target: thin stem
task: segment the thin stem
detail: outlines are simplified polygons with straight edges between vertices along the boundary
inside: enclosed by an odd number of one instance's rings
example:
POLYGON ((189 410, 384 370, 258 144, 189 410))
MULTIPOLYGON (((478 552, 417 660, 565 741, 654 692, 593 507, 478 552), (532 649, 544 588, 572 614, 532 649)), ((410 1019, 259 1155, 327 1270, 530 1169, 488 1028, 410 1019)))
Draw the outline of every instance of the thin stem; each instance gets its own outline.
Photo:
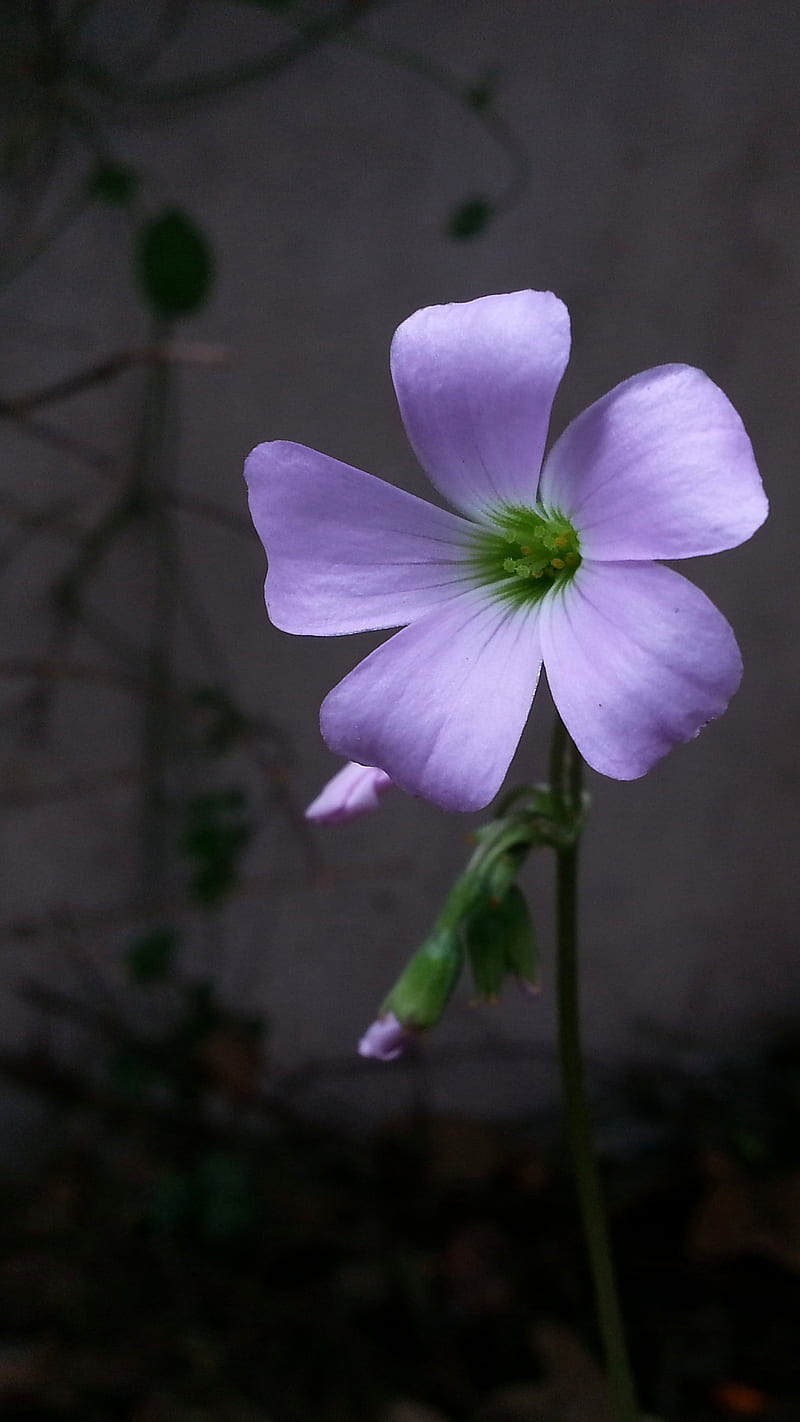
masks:
MULTIPOLYGON (((616 1283, 608 1230, 592 1140, 585 1081, 580 1025, 577 913, 578 839, 571 845, 557 848, 557 981, 559 1049, 567 1125, 580 1210, 593 1278, 597 1313, 603 1342, 614 1422, 636 1422, 639 1416, 616 1283)), ((553 736, 553 790, 565 809, 578 809, 582 763, 578 751, 559 719, 553 736)))

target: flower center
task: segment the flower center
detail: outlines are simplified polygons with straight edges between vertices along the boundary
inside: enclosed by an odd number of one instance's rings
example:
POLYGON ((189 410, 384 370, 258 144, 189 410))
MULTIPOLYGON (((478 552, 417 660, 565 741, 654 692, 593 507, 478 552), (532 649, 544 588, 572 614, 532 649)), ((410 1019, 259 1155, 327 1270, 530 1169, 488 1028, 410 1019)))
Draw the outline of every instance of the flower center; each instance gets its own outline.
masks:
POLYGON ((556 510, 545 511, 538 507, 504 506, 487 514, 492 523, 476 528, 473 543, 474 566, 481 585, 488 587, 502 599, 518 605, 538 602, 547 593, 563 587, 572 579, 581 562, 580 546, 577 533, 569 521, 556 510))

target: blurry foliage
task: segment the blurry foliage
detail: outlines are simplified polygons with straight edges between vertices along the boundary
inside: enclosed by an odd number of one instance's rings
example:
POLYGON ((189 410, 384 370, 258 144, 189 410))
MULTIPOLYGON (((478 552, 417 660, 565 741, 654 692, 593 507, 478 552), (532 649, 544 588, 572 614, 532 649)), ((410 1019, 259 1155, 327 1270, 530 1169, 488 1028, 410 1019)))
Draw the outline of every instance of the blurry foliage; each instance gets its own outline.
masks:
POLYGON ((484 197, 476 197, 463 203, 454 211, 449 220, 447 229, 450 236, 457 240, 465 240, 476 236, 485 230, 491 220, 493 213, 493 206, 484 197))
MULTIPOLYGON (((172 80, 158 78, 158 60, 191 26, 196 0, 159 0, 109 44, 110 0, 11 0, 0 8, 0 66, 8 83, 0 119, 0 180, 4 204, 0 237, 0 291, 25 273, 77 222, 115 222, 119 279, 140 296, 141 312, 136 344, 28 392, 0 395, 0 417, 54 453, 54 478, 63 481, 62 457, 93 479, 84 509, 62 503, 61 482, 53 505, 27 506, 23 481, 1 498, 0 513, 12 529, 2 556, 7 567, 41 534, 68 546, 49 590, 52 624, 39 655, 9 660, 0 671, 26 683, 17 707, 29 740, 45 743, 62 686, 86 683, 132 694, 142 708, 129 766, 59 778, 35 793, 43 801, 127 785, 139 846, 130 899, 95 917, 82 902, 5 926, 7 934, 59 941, 59 921, 69 921, 69 963, 80 960, 79 992, 29 988, 29 1000, 46 1018, 66 1022, 78 1035, 93 1027, 92 1070, 104 1093, 142 1110, 201 1098, 216 1071, 238 1102, 253 1095, 261 1069, 266 1026, 224 1006, 215 985, 230 957, 221 910, 248 882, 244 860, 267 815, 277 819, 305 871, 315 864, 315 848, 287 785, 287 742, 277 727, 246 709, 181 544, 186 513, 252 539, 249 520, 179 484, 174 466, 181 418, 176 369, 216 369, 229 355, 215 346, 176 340, 179 324, 204 312, 226 254, 214 250, 201 218, 154 192, 154 179, 127 156, 127 133, 146 111, 149 124, 238 93, 246 84, 266 83, 333 40, 360 49, 366 63, 410 70, 483 129, 510 166, 506 191, 463 202, 449 223, 452 238, 475 237, 521 186, 525 155, 496 112, 497 75, 488 71, 466 84, 424 54, 380 42, 366 24, 378 0, 320 0, 310 8, 293 0, 233 0, 272 12, 262 54, 172 80), (139 379, 130 428, 120 432, 119 452, 98 444, 92 431, 53 419, 49 410, 125 377, 139 379), (151 610, 136 644, 117 622, 100 581, 134 545, 153 588, 151 610), (189 913, 211 926, 217 962, 198 982, 184 976, 198 935, 186 922, 189 913), (108 922, 123 940, 85 942, 80 925, 108 922), (106 961, 118 961, 124 980, 108 984, 106 961), (203 670, 186 676, 186 649, 203 670), (135 1026, 147 999, 147 1031, 135 1026), (80 661, 76 648, 88 644, 94 656, 80 661), (96 983, 96 999, 86 992, 87 971, 96 983)), ((206 1175, 175 1174, 171 1186, 174 1211, 205 1219, 206 1175)))
MULTIPOLYGON (((136 1093, 109 1092, 93 1070, 39 1079, 39 1089, 61 1107, 48 1152, 32 1180, 2 1187, 0 1219, 0 1339, 0 1403, 7 1415, 63 1422, 431 1422, 601 1422, 607 1415, 578 1219, 552 1122, 531 1128, 418 1114, 361 1142, 295 1115, 281 1086, 264 1078, 244 1097, 220 1069, 219 1035, 233 1028, 206 985, 195 998, 193 1027, 181 1034, 186 1061, 204 1043, 207 1071, 190 1073, 194 1091, 155 1076, 136 1093), (73 1114, 62 1111, 68 1087, 73 1114)), ((800 1249, 800 1175, 797 1170, 751 1175, 720 1155, 716 1106, 746 1082, 749 1096, 766 1098, 773 1083, 773 1047, 712 1077, 685 1075, 673 1101, 693 1099, 687 1110, 652 1113, 634 1087, 624 1154, 606 1160, 607 1187, 633 1350, 647 1412, 670 1422, 717 1422, 746 1412, 770 1422, 791 1422, 800 1407, 800 1249)), ((780 1060, 800 1072, 798 1037, 779 1045, 780 1060)), ((787 1102, 780 1138, 800 1135, 800 1116, 787 1102)))
POLYGON ((176 209, 164 212, 149 222, 140 233, 137 254, 137 267, 140 284, 146 301, 156 316, 166 320, 189 316, 197 311, 206 303, 212 287, 214 262, 209 244, 193 220, 184 213, 176 209))
MULTIPOLYGON (((0 142, 0 292, 28 272, 75 224, 94 222, 117 242, 117 280, 140 297, 140 312, 129 348, 72 369, 38 389, 0 393, 0 419, 53 453, 54 499, 29 503, 25 480, 9 470, 0 510, 9 532, 1 553, 5 569, 42 536, 67 547, 49 591, 51 625, 38 652, 0 666, 24 687, 13 714, 32 743, 46 744, 61 688, 75 684, 131 695, 141 714, 129 764, 62 775, 34 788, 37 804, 126 789, 140 847, 130 899, 97 911, 80 899, 5 926, 6 936, 57 943, 63 958, 58 984, 28 983, 23 992, 38 1024, 30 1046, 0 1048, 0 1071, 52 1107, 49 1149, 37 1179, 7 1190, 0 1226, 0 1411, 62 1422, 235 1422, 369 1419, 403 1391, 465 1415, 488 1390, 537 1365, 524 1332, 539 1304, 523 1293, 510 1239, 534 1198, 525 1182, 498 1176, 491 1204, 436 1184, 426 1136, 357 1146, 299 1118, 270 1066, 265 1016, 229 1002, 219 983, 232 955, 222 910, 247 883, 246 854, 266 817, 279 821, 306 870, 315 851, 287 787, 287 744, 278 727, 246 708, 181 546, 185 514, 251 539, 249 520, 177 483, 175 453, 181 421, 177 369, 213 374, 229 354, 212 345, 178 339, 181 322, 203 314, 229 254, 214 249, 200 213, 184 211, 128 153, 128 134, 144 114, 151 125, 273 79, 334 40, 364 52, 366 63, 410 69, 484 132, 509 169, 504 189, 461 202, 448 223, 451 239, 475 238, 519 193, 526 157, 495 109, 496 75, 465 83, 424 55, 379 43, 366 24, 378 0, 230 0, 267 11, 264 49, 235 65, 164 81, 157 63, 199 10, 197 0, 166 0, 140 9, 141 31, 108 43, 109 0, 7 0, 0 8, 0 67, 4 84, 0 142), (122 549, 134 548, 154 584, 151 613, 134 644, 98 590, 122 549), (113 449, 62 412, 72 399, 130 379, 132 419, 113 449), (64 461, 81 472, 83 493, 64 497, 64 461), (199 970, 197 940, 205 935, 211 961, 199 970)), ((551 1304, 583 1284, 539 1284, 551 1304)))
POLYGON ((163 980, 169 973, 174 963, 179 941, 178 934, 175 928, 166 928, 156 929, 136 939, 127 950, 126 959, 128 969, 132 982, 142 985, 163 980))
POLYGON ((241 854, 253 835, 253 828, 248 818, 246 796, 239 787, 229 787, 202 793, 191 798, 186 807, 186 821, 183 840, 184 850, 192 865, 188 887, 191 898, 203 906, 212 906, 224 900, 236 886, 238 862, 241 854))
MULTIPOLYGON (((200 102, 223 101, 249 83, 265 83, 333 41, 361 49, 370 63, 411 70, 483 128, 511 166, 505 204, 520 185, 524 162, 495 110, 497 75, 488 71, 466 85, 423 53, 379 42, 366 25, 379 0, 320 0, 310 7, 291 0, 233 0, 273 12, 263 51, 234 64, 167 80, 154 77, 160 57, 190 29, 198 0, 160 0, 109 37, 110 0, 9 0, 0 12, 0 64, 8 82, 0 145, 0 174, 6 213, 0 239, 0 290, 28 270, 75 222, 104 220, 102 209, 118 208, 128 220, 115 230, 119 244, 119 278, 138 292, 150 339, 37 390, 0 396, 0 417, 100 480, 84 519, 27 508, 23 496, 4 499, 0 514, 21 530, 5 560, 10 563, 38 533, 54 535, 72 546, 51 586, 52 629, 42 656, 9 663, 5 674, 32 678, 21 705, 32 735, 44 737, 62 681, 91 677, 135 688, 142 704, 141 740, 142 782, 136 814, 141 825, 140 882, 134 901, 163 930, 165 904, 218 911, 242 883, 242 859, 260 824, 259 790, 292 835, 307 865, 314 851, 286 786, 286 742, 276 727, 246 711, 181 547, 182 516, 187 513, 252 538, 249 520, 177 484, 174 463, 180 428, 176 368, 218 366, 228 352, 174 339, 177 324, 204 312, 225 254, 215 251, 199 216, 153 195, 154 183, 126 154, 127 133, 146 109, 149 122, 166 122, 200 102), (96 444, 91 433, 52 422, 48 408, 135 371, 141 369, 139 408, 120 440, 120 455, 96 444), (99 580, 133 536, 156 581, 152 614, 143 645, 133 645, 97 596, 99 580), (190 624, 205 665, 197 686, 186 681, 179 624, 190 624), (105 661, 85 667, 70 660, 78 637, 86 632, 105 661)), ((449 224, 454 239, 477 235, 495 212, 495 199, 465 201, 449 224)))
POLYGON ((88 193, 91 198, 110 205, 124 207, 129 206, 138 194, 141 179, 135 170, 117 163, 101 163, 91 174, 88 183, 88 193))

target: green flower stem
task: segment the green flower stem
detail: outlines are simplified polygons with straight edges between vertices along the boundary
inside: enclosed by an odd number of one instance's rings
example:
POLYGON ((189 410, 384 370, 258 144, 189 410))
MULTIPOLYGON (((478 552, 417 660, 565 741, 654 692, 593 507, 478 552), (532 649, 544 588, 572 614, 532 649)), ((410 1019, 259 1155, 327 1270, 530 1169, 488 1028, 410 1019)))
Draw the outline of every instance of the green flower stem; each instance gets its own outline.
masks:
MULTIPOLYGON (((579 1203, 594 1285, 597 1312, 604 1349, 614 1422, 637 1422, 639 1415, 625 1337, 608 1232, 592 1140, 586 1091, 580 1028, 577 914, 578 853, 579 838, 576 834, 573 843, 556 846, 557 866, 557 985, 559 1050, 567 1125, 579 1203)), ((582 761, 579 753, 558 717, 553 736, 551 764, 551 787, 564 812, 577 812, 580 806, 582 761)))

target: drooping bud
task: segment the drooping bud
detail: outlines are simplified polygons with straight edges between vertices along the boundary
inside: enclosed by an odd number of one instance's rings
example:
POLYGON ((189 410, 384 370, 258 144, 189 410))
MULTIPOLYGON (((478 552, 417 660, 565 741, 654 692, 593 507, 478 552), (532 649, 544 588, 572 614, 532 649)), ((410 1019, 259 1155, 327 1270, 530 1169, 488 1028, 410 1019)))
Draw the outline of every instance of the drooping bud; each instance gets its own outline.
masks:
POLYGON ((343 823, 378 808, 380 796, 394 784, 388 775, 378 768, 348 762, 326 785, 305 811, 305 817, 315 822, 328 824, 343 823))
POLYGON ((413 1037, 413 1032, 401 1024, 393 1014, 389 1013, 373 1022, 359 1042, 358 1051, 362 1057, 386 1061, 394 1060, 401 1055, 413 1037))
POLYGON ((538 952, 533 923, 525 896, 516 885, 512 883, 500 897, 487 900, 466 922, 464 928, 465 944, 478 996, 492 1002, 499 997, 506 977, 512 974, 527 992, 538 991, 538 952))
POLYGON ((540 990, 539 979, 539 948, 534 925, 527 899, 518 886, 513 885, 509 890, 504 901, 506 918, 506 954, 509 973, 514 976, 522 990, 532 994, 538 994, 540 990))
POLYGON ((420 1030, 431 1027, 437 1023, 456 985, 463 964, 463 950, 457 933, 446 928, 436 930, 411 959, 383 1003, 382 1013, 394 1015, 405 1028, 420 1030))

